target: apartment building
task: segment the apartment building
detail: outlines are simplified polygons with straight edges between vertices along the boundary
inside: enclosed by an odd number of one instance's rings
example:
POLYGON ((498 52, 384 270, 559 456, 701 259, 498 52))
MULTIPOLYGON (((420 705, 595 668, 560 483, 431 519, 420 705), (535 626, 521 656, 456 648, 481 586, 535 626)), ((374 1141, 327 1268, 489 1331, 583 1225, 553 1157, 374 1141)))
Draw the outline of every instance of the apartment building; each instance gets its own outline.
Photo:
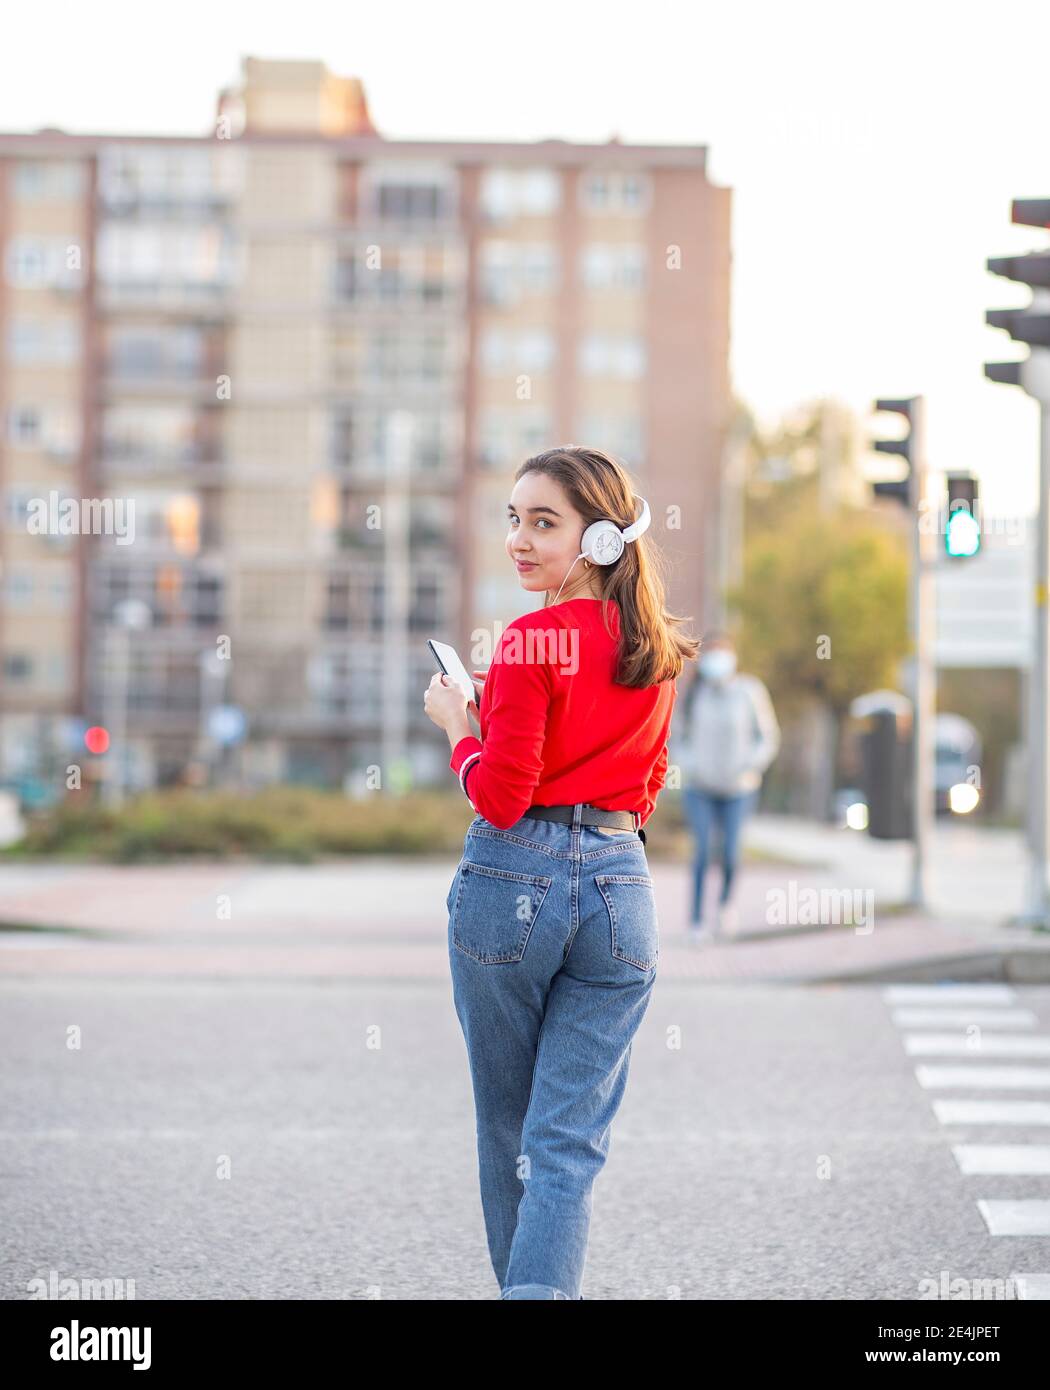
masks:
POLYGON ((130 786, 181 781, 212 761, 242 714, 245 732, 228 755, 244 785, 286 780, 352 787, 379 769, 402 784, 441 776, 448 760, 421 705, 433 669, 425 638, 453 640, 465 654, 528 606, 503 548, 513 471, 528 454, 560 442, 595 443, 622 458, 653 508, 653 534, 671 558, 670 605, 702 626, 717 608, 714 581, 720 470, 728 418, 729 191, 708 182, 704 147, 384 140, 374 129, 360 81, 332 76, 321 63, 245 59, 240 83, 218 94, 215 130, 196 138, 0 133, 0 499, 0 780, 55 777, 80 750, 84 725, 106 726, 130 786), (44 499, 70 499, 81 529, 32 526, 44 499))

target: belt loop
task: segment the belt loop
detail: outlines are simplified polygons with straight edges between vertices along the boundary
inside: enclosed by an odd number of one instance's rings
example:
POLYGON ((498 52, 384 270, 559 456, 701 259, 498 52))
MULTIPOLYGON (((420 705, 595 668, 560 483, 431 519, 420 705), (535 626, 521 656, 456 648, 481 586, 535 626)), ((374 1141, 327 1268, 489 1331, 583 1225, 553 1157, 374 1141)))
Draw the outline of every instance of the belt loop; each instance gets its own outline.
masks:
POLYGON ((572 832, 575 834, 580 832, 583 807, 585 803, 575 803, 573 809, 572 832))

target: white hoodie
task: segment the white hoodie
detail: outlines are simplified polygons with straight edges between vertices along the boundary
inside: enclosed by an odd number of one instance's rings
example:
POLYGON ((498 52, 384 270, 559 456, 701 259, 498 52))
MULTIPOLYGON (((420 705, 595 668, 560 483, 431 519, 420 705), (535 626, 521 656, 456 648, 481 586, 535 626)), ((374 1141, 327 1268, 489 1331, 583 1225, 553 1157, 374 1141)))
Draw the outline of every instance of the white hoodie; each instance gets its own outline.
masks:
POLYGON ((677 731, 671 734, 672 760, 681 767, 683 787, 697 787, 718 795, 736 795, 755 790, 761 785, 763 774, 780 750, 780 730, 768 691, 759 677, 736 673, 723 682, 704 677, 686 694, 677 731))

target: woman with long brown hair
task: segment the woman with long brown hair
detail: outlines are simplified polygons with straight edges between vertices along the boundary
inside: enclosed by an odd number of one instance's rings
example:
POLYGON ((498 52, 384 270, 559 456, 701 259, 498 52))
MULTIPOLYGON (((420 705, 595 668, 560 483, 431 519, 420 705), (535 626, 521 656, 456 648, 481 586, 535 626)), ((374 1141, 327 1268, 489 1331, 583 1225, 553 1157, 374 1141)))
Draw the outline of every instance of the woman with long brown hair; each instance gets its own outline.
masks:
POLYGON ((594 1183, 607 1158, 611 1124, 624 1094, 633 1039, 648 1007, 659 955, 656 905, 643 831, 664 781, 677 678, 700 642, 676 630, 685 620, 667 614, 647 503, 636 496, 623 465, 602 450, 567 445, 532 456, 519 467, 508 506, 507 554, 526 593, 545 593, 543 606, 514 619, 505 630, 477 700, 482 739, 471 733, 464 693, 437 674, 425 695, 425 709, 450 738, 452 768, 476 812, 447 899, 453 995, 467 1047, 475 1103, 481 1196, 490 1256, 504 1299, 581 1299, 594 1183))

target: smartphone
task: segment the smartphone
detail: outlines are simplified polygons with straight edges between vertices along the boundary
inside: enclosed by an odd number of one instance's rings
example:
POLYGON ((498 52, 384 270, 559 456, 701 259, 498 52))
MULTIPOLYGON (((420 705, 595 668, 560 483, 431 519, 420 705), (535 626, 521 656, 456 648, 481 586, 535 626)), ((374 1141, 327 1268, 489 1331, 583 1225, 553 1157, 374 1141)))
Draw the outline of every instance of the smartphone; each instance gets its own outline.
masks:
POLYGON ((439 669, 461 688, 468 702, 475 703, 477 698, 474 683, 454 648, 447 644, 428 638, 428 645, 439 669))

